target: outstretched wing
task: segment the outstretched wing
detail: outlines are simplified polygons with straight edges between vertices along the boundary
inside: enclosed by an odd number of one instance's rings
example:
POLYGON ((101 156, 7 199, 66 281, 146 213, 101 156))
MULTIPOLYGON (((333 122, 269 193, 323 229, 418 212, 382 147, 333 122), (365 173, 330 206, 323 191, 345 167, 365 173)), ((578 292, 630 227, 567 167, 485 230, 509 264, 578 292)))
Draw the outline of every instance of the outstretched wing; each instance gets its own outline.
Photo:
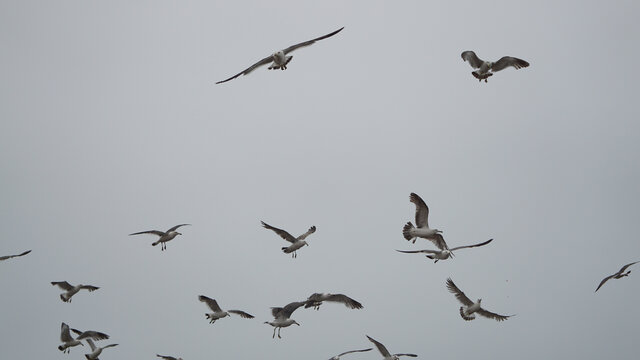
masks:
POLYGON ((109 335, 100 332, 94 331, 80 331, 76 329, 71 329, 72 331, 78 335, 80 335, 75 339, 80 340, 82 340, 88 338, 90 338, 94 340, 102 340, 109 339, 109 335))
POLYGON ((291 46, 283 50, 282 51, 286 54, 295 50, 299 48, 304 47, 311 45, 317 41, 325 39, 330 37, 336 34, 345 28, 343 27, 326 35, 310 40, 299 43, 291 46))
POLYGON ((265 227, 265 228, 273 231, 280 236, 285 240, 293 244, 296 240, 296 238, 294 237, 286 231, 278 228, 276 228, 262 221, 261 222, 263 227, 265 227))
POLYGON ((81 288, 81 289, 85 289, 89 291, 90 292, 94 291, 100 288, 95 286, 89 285, 84 285, 81 288))
POLYGON ((303 302, 293 302, 289 304, 282 308, 276 307, 272 308, 272 315, 276 318, 289 318, 294 311, 306 303, 306 301, 301 301, 303 302))
POLYGON ((308 236, 316 231, 316 227, 314 226, 313 226, 309 228, 307 232, 299 236, 298 237, 296 240, 303 240, 308 236))
POLYGON ((91 340, 93 339, 87 338, 86 341, 89 345, 92 351, 92 352, 96 350, 96 347, 93 341, 91 340))
POLYGON ((367 335, 365 336, 373 343, 374 343, 377 348, 382 355, 386 358, 391 357, 391 355, 388 351, 384 345, 372 338, 367 335))
POLYGON ((157 354, 156 356, 166 360, 177 360, 177 358, 170 356, 165 356, 157 354))
POLYGON ((472 68, 477 69, 475 68, 480 68, 484 61, 477 57, 477 55, 472 51, 464 51, 461 55, 462 59, 465 61, 469 62, 472 68))
POLYGON ((243 318, 251 319, 255 317, 243 311, 237 310, 228 310, 229 313, 237 314, 243 318))
POLYGON ((481 309, 477 311, 477 313, 485 317, 493 319, 497 321, 503 321, 514 315, 505 316, 494 313, 481 308, 481 309))
POLYGON ((504 56, 496 62, 495 62, 491 68, 492 71, 494 72, 502 70, 510 66, 512 66, 517 69, 528 67, 530 64, 526 61, 513 57, 508 56, 504 56))
POLYGON ((489 240, 478 244, 463 246, 455 247, 449 250, 451 250, 452 251, 465 248, 471 248, 476 247, 483 246, 490 243, 493 239, 491 239, 489 240))
POLYGON ((57 286, 66 291, 73 289, 73 286, 66 281, 61 281, 63 282, 51 282, 52 285, 57 286))
POLYGON ((355 350, 347 351, 342 353, 338 355, 337 356, 337 357, 341 357, 342 356, 350 353, 361 352, 366 352, 372 350, 372 348, 367 348, 369 349, 355 350))
POLYGON ((61 325, 61 333, 60 338, 61 342, 65 342, 64 343, 72 341, 73 339, 70 334, 69 330, 69 326, 65 323, 63 322, 61 325))
POLYGON ((3 261, 12 258, 23 256, 30 253, 31 251, 31 249, 20 254, 14 255, 9 255, 0 257, 0 261, 3 261))
POLYGON ((168 230, 167 229, 167 233, 172 232, 170 231, 174 231, 183 226, 189 226, 192 224, 179 224, 181 225, 177 225, 173 227, 168 230))
POLYGON ((264 65, 268 64, 273 61, 273 60, 272 56, 269 56, 265 58, 252 65, 246 69, 239 73, 230 77, 230 78, 220 81, 216 82, 216 84, 220 84, 229 81, 238 77, 241 75, 246 75, 248 74, 257 68, 264 65))
POLYGON ((596 289, 595 291, 596 293, 599 289, 601 287, 610 279, 614 277, 615 277, 616 274, 605 277, 603 280, 602 280, 596 289))
POLYGON ((198 298, 201 302, 205 302, 209 307, 209 308, 215 312, 219 312, 222 311, 217 302, 215 299, 212 299, 203 295, 198 296, 198 298))
POLYGON ((432 241, 439 249, 444 250, 448 250, 448 246, 445 241, 442 235, 443 234, 438 233, 436 234, 435 234, 433 238, 428 240, 432 241))
POLYGON ((630 266, 634 264, 638 263, 638 261, 634 262, 633 262, 623 266, 619 271, 618 273, 622 273, 630 266))
POLYGON ((399 357, 401 356, 416 357, 418 356, 415 354, 395 354, 393 355, 399 357))
POLYGON ((150 231, 145 231, 133 233, 129 234, 129 236, 133 235, 146 234, 151 234, 159 236, 164 236, 165 234, 164 232, 156 230, 148 230, 150 231))
POLYGON ((425 249, 426 250, 407 251, 399 250, 395 250, 402 253, 425 253, 432 254, 439 253, 439 251, 431 250, 429 250, 425 249))
POLYGON ((454 283, 451 278, 448 278, 446 284, 447 287, 449 291, 453 293, 458 300, 464 305, 469 306, 473 304, 473 300, 472 302, 454 283))
POLYGON ((343 294, 331 294, 323 301, 340 302, 342 303, 349 308, 354 309, 359 309, 363 308, 363 305, 357 301, 343 294))
POLYGON ((414 193, 410 193, 410 202, 414 203, 416 207, 415 220, 417 227, 421 228, 426 227, 428 228, 428 221, 429 209, 426 204, 421 197, 414 193))

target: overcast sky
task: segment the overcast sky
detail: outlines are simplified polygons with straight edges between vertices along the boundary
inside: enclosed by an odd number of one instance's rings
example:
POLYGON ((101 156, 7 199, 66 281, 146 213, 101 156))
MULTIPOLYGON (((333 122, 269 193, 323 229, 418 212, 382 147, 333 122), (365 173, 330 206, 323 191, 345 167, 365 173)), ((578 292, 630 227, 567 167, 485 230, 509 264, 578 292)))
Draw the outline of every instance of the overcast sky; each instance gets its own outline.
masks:
MULTIPOLYGON (((640 134, 636 62, 640 55, 640 5, 634 1, 448 1, 42 1, 6 0, 0 1, 0 190, 0 256, 33 250, 29 255, 0 263, 0 355, 7 359, 82 359, 88 346, 72 348, 70 356, 57 351, 61 321, 77 329, 107 332, 118 347, 105 350, 100 359, 153 359, 156 353, 194 359, 326 359, 345 350, 369 348, 365 333, 385 344, 391 352, 417 353, 422 359, 592 359, 636 357, 639 329, 640 263, 628 279, 612 280, 594 294, 600 280, 630 262, 640 260, 640 244, 637 234, 640 194, 640 134), (495 239, 489 246, 458 251, 455 259, 434 263, 423 256, 393 251, 435 248, 426 239, 411 244, 402 238, 401 227, 415 216, 409 193, 418 193, 430 207, 430 225, 442 230, 450 247, 495 239), (318 311, 299 309, 291 316, 302 325, 282 329, 282 339, 272 339, 270 307, 304 299, 313 292, 343 292, 364 304, 363 310, 350 310, 339 304, 326 304, 318 311), (214 85, 277 50, 345 26, 341 33, 296 52, 286 71, 260 69, 224 84, 214 85), (472 49, 483 59, 496 60, 507 54, 530 61, 528 69, 506 69, 480 84, 459 54, 472 49), (518 315, 501 323, 481 317, 466 323, 457 312, 460 305, 444 286, 447 276, 490 311, 518 315), (279 249, 288 243, 259 225, 261 220, 299 235, 315 224, 317 231, 294 260, 279 249), (233 316, 209 325, 198 294, 217 299, 223 308, 244 310, 256 316, 252 321, 233 316), (153 236, 127 234, 152 229, 165 230, 179 223, 191 223, 164 251, 152 246, 153 236), (100 290, 75 294, 72 303, 63 303, 51 280, 100 286, 100 290)), ((376 351, 349 355, 353 359, 380 359, 376 351)))

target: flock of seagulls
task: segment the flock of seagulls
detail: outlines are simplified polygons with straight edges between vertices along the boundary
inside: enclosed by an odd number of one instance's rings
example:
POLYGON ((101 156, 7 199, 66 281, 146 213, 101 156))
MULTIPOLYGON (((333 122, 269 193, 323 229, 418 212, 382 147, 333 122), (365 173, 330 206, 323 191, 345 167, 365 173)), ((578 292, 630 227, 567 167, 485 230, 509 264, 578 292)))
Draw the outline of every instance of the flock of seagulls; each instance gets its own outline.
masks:
MULTIPOLYGON (((402 253, 421 253, 436 263, 453 257, 456 250, 480 247, 490 244, 493 238, 480 243, 450 248, 445 241, 442 231, 428 226, 429 208, 421 197, 415 193, 411 193, 409 199, 415 206, 415 225, 408 221, 402 229, 403 237, 414 244, 418 238, 430 241, 438 249, 406 250, 395 250, 402 253)), ((272 338, 281 338, 281 329, 300 324, 291 317, 296 310, 302 307, 318 310, 323 303, 328 302, 341 303, 350 309, 363 309, 363 304, 343 294, 313 293, 304 300, 291 302, 282 307, 271 307, 272 321, 263 322, 273 327, 272 338)), ((84 356, 89 360, 97 360, 103 350, 119 344, 110 344, 102 347, 96 346, 94 342, 109 339, 109 335, 96 331, 82 331, 70 328, 64 321, 61 326, 60 340, 62 344, 57 348, 64 353, 69 353, 74 346, 84 346, 83 341, 89 345, 91 352, 84 356)), ((475 70, 471 73, 477 80, 486 82, 496 72, 509 67, 519 69, 529 67, 528 61, 506 55, 495 62, 481 60, 473 51, 464 51, 461 55, 463 61, 468 62, 475 70)), ((277 69, 285 70, 293 57, 289 54, 298 49, 309 46, 318 41, 332 37, 342 31, 343 27, 328 34, 296 44, 275 52, 250 66, 241 72, 217 83, 224 83, 243 75, 247 75, 257 68, 269 64, 268 70, 277 69)), ((477 299, 474 303, 449 277, 446 281, 446 287, 462 305, 459 309, 460 316, 466 321, 475 320, 476 314, 498 321, 504 321, 515 315, 501 315, 484 309, 481 304, 482 299, 477 299)), ((296 237, 284 230, 272 226, 262 221, 263 227, 274 232, 290 244, 280 250, 296 259, 298 250, 309 245, 305 239, 316 231, 316 227, 312 226, 304 233, 296 237)), ((211 324, 232 314, 245 319, 255 319, 253 315, 241 310, 223 310, 215 299, 199 294, 198 300, 205 303, 212 312, 204 314, 211 324)), ((151 230, 132 233, 128 235, 150 234, 159 237, 151 246, 161 245, 161 251, 166 250, 166 243, 181 235, 178 229, 191 224, 179 224, 165 231, 151 230)), ((100 288, 92 285, 72 285, 66 281, 53 281, 52 285, 65 291, 59 296, 63 302, 70 303, 73 296, 81 290, 95 291, 100 288)), ((401 357, 417 357, 417 354, 407 353, 391 354, 382 343, 366 335, 367 339, 373 343, 385 360, 397 360, 401 357)), ((596 293, 609 279, 618 279, 630 275, 627 269, 637 261, 623 266, 617 273, 604 278, 596 289, 596 293)), ((328 360, 338 360, 345 355, 371 351, 372 348, 346 351, 332 357, 328 360)), ((0 257, 0 261, 28 255, 31 249, 20 254, 0 257)), ((156 356, 166 360, 182 360, 182 358, 157 354, 156 356)))

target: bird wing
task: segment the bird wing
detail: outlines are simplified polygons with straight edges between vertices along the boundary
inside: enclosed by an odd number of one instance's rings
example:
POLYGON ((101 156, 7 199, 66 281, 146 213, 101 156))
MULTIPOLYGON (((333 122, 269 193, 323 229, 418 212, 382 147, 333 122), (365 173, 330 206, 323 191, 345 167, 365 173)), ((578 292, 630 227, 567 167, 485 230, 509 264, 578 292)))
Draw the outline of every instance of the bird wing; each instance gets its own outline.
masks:
POLYGON ((443 234, 437 233, 438 234, 434 235, 434 238, 428 240, 432 241, 439 249, 443 250, 447 250, 449 249, 442 235, 443 234))
POLYGON ((20 254, 14 255, 9 255, 0 257, 0 261, 2 261, 16 257, 24 256, 25 255, 31 252, 31 249, 20 254))
POLYGON ((636 263, 638 263, 638 261, 634 262, 633 262, 623 266, 619 271, 618 273, 622 273, 630 266, 636 263))
POLYGON ((416 205, 416 209, 415 218, 416 226, 420 228, 424 227, 428 227, 428 221, 429 209, 426 204, 421 197, 414 193, 410 193, 410 201, 416 205))
POLYGON ((336 34, 345 28, 343 27, 326 35, 310 40, 299 43, 291 46, 283 50, 282 51, 286 54, 295 50, 299 48, 304 47, 311 45, 317 41, 325 39, 330 37, 336 34))
POLYGON ((609 276, 608 276, 603 279, 598 286, 595 291, 596 292, 598 291, 600 287, 604 285, 608 280, 614 277, 615 277, 616 274, 614 274, 609 276))
POLYGON ((65 343, 73 340, 72 336, 70 334, 69 330, 69 326, 65 323, 63 322, 61 325, 61 331, 60 340, 65 343))
POLYGON ((427 253, 432 254, 439 253, 439 251, 434 250, 430 250, 425 249, 425 250, 407 251, 399 250, 395 250, 402 253, 427 253))
POLYGON ((316 231, 316 227, 314 226, 313 226, 309 228, 307 232, 297 237, 299 238, 295 239, 299 241, 306 239, 305 238, 311 234, 312 234, 316 231))
POLYGON ((100 288, 95 286, 89 285, 84 285, 81 288, 81 289, 85 289, 89 291, 90 292, 94 291, 100 288))
POLYGON ((491 70, 494 72, 502 70, 510 66, 512 66, 518 69, 528 67, 530 64, 526 61, 513 57, 508 56, 504 56, 492 65, 491 70))
POLYGON ((243 318, 251 319, 255 317, 243 311, 237 310, 228 310, 229 313, 237 314, 243 318))
POLYGON ((118 346, 118 344, 110 344, 105 346, 101 349, 106 349, 106 348, 118 346))
POLYGON ((283 308, 277 308, 280 309, 280 310, 277 315, 272 311, 272 313, 274 317, 278 317, 289 318, 294 311, 306 303, 306 301, 301 301, 303 302, 293 302, 287 305, 283 308))
POLYGON ((286 231, 278 228, 276 228, 262 221, 261 222, 263 227, 273 231, 280 236, 285 240, 293 244, 296 240, 296 238, 294 237, 286 231))
POLYGON ((51 282, 51 284, 55 286, 56 285, 62 289, 68 291, 74 288, 73 287, 73 286, 66 281, 62 281, 60 282, 51 282))
POLYGON ((484 61, 477 57, 477 55, 472 51, 464 51, 461 55, 462 59, 465 61, 469 62, 473 69, 480 68, 484 61))
POLYGON ((384 345, 372 338, 367 335, 366 335, 369 340, 376 345, 376 346, 379 351, 385 358, 390 357, 391 357, 391 355, 388 351, 384 345))
POLYGON ((336 356, 340 357, 347 354, 351 353, 360 352, 366 352, 372 350, 372 348, 367 348, 369 349, 355 350, 347 351, 342 353, 336 356))
POLYGON ((216 300, 210 298, 202 295, 201 294, 198 298, 201 302, 205 302, 209 307, 209 308, 215 312, 219 312, 223 310, 219 307, 219 306, 216 300))
POLYGON ((129 234, 129 236, 133 235, 146 234, 151 234, 159 236, 164 236, 165 234, 164 232, 156 230, 148 230, 150 231, 145 231, 133 233, 129 234))
POLYGON ((92 352, 96 350, 96 347, 93 341, 91 340, 93 339, 87 338, 86 341, 89 345, 92 351, 92 352))
POLYGON ((170 356, 165 356, 157 354, 156 356, 166 360, 177 360, 177 358, 170 356))
POLYGON ((271 55, 261 60, 239 73, 230 77, 230 78, 220 81, 216 82, 216 84, 220 84, 229 81, 238 77, 241 75, 246 75, 248 74, 257 68, 264 65, 268 64, 273 61, 273 59, 271 55))
POLYGON ((76 329, 71 329, 72 331, 78 335, 80 335, 75 339, 78 340, 82 340, 88 338, 90 338, 94 340, 102 340, 109 339, 109 335, 100 332, 94 331, 80 331, 76 329))
POLYGON ((481 309, 476 312, 479 314, 485 317, 497 320, 498 321, 503 321, 514 315, 508 315, 508 316, 496 314, 497 313, 490 312, 484 309, 480 308, 481 309))
POLYGON ((363 308, 362 304, 355 300, 343 294, 330 294, 324 301, 340 302, 342 303, 349 308, 354 309, 359 309, 363 308))
POLYGON ((395 354, 393 355, 399 357, 401 356, 416 357, 418 356, 415 354, 395 354))
POLYGON ((452 251, 465 248, 469 248, 483 246, 490 243, 493 239, 490 239, 490 240, 480 243, 472 245, 461 246, 450 249, 452 251))
POLYGON ((166 231, 168 232, 165 233, 168 233, 172 231, 174 231, 183 226, 189 226, 192 224, 179 224, 181 225, 177 225, 173 227, 166 231))
POLYGON ((447 287, 449 291, 453 293, 458 300, 464 305, 469 306, 473 304, 473 300, 472 302, 454 283, 451 278, 448 278, 446 284, 447 287))

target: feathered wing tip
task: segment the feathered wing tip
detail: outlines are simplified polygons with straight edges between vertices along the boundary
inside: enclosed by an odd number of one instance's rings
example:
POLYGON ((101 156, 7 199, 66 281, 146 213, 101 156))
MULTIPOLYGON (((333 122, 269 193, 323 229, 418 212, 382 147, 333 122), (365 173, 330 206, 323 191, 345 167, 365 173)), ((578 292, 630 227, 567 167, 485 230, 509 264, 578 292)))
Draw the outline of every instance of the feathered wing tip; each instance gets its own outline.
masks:
POLYGON ((472 314, 468 315, 465 314, 464 307, 460 307, 460 314, 463 319, 467 321, 470 321, 475 319, 475 315, 472 314))
POLYGON ((411 232, 414 228, 413 224, 410 222, 409 222, 403 226, 403 234, 404 238, 408 241, 410 241, 415 237, 413 236, 412 236, 411 232))

